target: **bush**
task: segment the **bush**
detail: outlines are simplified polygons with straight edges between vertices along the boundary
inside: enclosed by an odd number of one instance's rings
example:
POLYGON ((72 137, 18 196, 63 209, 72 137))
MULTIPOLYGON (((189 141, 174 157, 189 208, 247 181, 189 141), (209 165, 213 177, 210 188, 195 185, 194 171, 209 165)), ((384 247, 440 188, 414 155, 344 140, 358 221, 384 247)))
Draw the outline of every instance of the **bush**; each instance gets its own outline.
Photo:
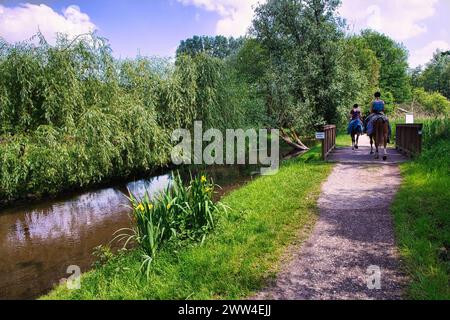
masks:
POLYGON ((448 115, 450 112, 450 101, 444 96, 437 92, 430 93, 425 91, 423 88, 414 89, 413 94, 415 98, 415 102, 417 102, 419 110, 416 111, 422 111, 426 114, 430 116, 439 116, 448 115))
MULTIPOLYGON (((152 199, 147 194, 140 200, 131 195, 129 199, 132 207, 135 226, 131 231, 133 235, 121 234, 116 237, 117 240, 125 240, 125 248, 130 241, 135 241, 142 251, 144 260, 142 264, 141 269, 146 271, 148 277, 151 265, 164 243, 176 241, 182 242, 187 241, 199 241, 204 242, 207 234, 215 228, 218 213, 222 210, 226 212, 226 207, 220 203, 213 203, 214 184, 204 176, 192 178, 188 187, 184 186, 181 176, 177 173, 172 175, 172 183, 165 192, 152 199)), ((128 230, 121 229, 118 233, 128 230)))

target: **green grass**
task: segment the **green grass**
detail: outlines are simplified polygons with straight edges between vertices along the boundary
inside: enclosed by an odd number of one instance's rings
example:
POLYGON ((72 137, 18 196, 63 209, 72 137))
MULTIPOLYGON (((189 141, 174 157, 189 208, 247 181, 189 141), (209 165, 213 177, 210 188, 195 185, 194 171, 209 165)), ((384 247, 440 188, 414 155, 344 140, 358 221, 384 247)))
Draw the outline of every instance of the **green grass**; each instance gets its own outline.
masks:
POLYGON ((422 156, 415 162, 408 163, 401 166, 404 182, 401 189, 397 195, 392 208, 394 216, 398 243, 406 271, 410 279, 407 293, 407 297, 411 299, 442 300, 450 300, 450 162, 449 158, 450 148, 450 143, 449 139, 443 139, 429 146, 422 156))
POLYGON ((339 131, 336 138, 336 146, 339 147, 351 147, 352 143, 350 135, 347 134, 346 131, 339 131))
POLYGON ((82 289, 77 291, 69 291, 64 287, 58 288, 43 299, 234 299, 245 298, 264 287, 276 274, 288 246, 297 240, 301 231, 309 231, 317 219, 317 202, 322 183, 330 173, 332 166, 318 161, 320 149, 316 147, 302 158, 289 161, 283 164, 278 174, 259 178, 226 196, 222 202, 232 208, 228 215, 221 217, 218 227, 202 246, 198 245, 176 249, 168 247, 162 250, 152 266, 148 281, 140 272, 141 258, 138 251, 124 252, 116 256, 104 265, 82 276, 82 289))

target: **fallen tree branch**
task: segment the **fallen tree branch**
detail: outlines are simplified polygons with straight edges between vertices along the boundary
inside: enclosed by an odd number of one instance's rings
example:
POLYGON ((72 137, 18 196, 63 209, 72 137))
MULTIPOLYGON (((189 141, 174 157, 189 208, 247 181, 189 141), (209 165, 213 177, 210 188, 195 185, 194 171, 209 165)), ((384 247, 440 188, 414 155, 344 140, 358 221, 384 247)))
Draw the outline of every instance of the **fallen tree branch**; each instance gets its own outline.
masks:
MULTIPOLYGON (((310 150, 307 146, 302 143, 297 134, 290 135, 282 128, 281 130, 280 128, 281 136, 280 134, 281 137, 287 144, 295 149, 305 151, 310 150)), ((290 131, 293 132, 295 131, 290 131)))

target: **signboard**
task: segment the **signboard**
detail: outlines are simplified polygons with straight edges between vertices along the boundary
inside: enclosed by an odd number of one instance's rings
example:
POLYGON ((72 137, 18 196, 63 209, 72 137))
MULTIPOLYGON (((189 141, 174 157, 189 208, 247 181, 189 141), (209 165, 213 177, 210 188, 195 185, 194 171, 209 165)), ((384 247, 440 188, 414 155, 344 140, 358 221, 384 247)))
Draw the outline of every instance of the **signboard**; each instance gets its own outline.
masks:
POLYGON ((319 140, 325 140, 325 132, 317 132, 316 135, 316 139, 319 140))
POLYGON ((414 124, 414 114, 406 114, 406 124, 414 124))

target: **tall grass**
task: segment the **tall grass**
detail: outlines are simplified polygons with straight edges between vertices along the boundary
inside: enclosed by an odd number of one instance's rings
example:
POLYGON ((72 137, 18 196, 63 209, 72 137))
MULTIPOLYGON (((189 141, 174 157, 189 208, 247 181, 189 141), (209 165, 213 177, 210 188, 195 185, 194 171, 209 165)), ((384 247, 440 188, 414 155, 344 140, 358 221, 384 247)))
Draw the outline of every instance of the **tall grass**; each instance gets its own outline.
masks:
MULTIPOLYGON (((141 268, 148 276, 150 272, 152 263, 156 258, 160 249, 168 242, 177 242, 181 244, 187 241, 204 242, 207 236, 215 227, 219 213, 227 213, 227 208, 222 204, 213 202, 215 184, 204 175, 191 178, 189 185, 185 186, 179 173, 174 173, 172 177, 172 182, 165 192, 158 195, 152 200, 147 193, 141 200, 131 194, 129 199, 132 207, 135 226, 131 235, 119 234, 115 239, 120 240, 125 240, 125 247, 131 241, 135 241, 143 253, 143 262, 141 268)), ((128 230, 121 229, 118 233, 128 230)))
POLYGON ((450 123, 449 119, 424 120, 424 152, 416 161, 405 164, 401 167, 404 178, 404 183, 396 198, 392 208, 394 214, 397 234, 400 250, 405 262, 405 267, 411 281, 408 290, 409 299, 450 299, 450 213, 449 209, 450 189, 450 123))

